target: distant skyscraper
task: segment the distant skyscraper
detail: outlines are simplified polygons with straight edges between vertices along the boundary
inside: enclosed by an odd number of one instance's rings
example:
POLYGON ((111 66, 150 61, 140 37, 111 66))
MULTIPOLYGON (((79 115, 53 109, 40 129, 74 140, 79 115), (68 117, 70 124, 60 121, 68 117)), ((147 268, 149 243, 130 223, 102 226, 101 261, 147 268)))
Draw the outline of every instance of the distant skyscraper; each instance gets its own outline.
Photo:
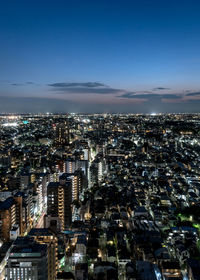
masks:
POLYGON ((55 136, 55 142, 56 146, 61 146, 70 144, 69 143, 69 128, 68 123, 60 123, 62 124, 58 124, 56 125, 55 136))

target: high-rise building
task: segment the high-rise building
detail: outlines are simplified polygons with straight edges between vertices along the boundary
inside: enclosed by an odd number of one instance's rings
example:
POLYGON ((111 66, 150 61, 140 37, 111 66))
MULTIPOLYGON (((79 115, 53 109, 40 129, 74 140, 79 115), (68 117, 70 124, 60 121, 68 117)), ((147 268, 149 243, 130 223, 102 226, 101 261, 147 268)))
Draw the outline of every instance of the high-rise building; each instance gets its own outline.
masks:
POLYGON ((102 159, 103 158, 101 158, 94 160, 91 166, 90 167, 90 179, 93 184, 101 181, 102 180, 104 171, 106 170, 105 163, 102 159))
POLYGON ((17 192, 14 197, 14 199, 16 203, 16 224, 19 225, 20 234, 23 234, 25 230, 24 231, 23 218, 23 199, 22 195, 19 194, 22 192, 17 192))
POLYGON ((30 182, 30 174, 26 171, 23 170, 20 175, 20 189, 23 190, 25 189, 23 188, 26 188, 30 182))
POLYGON ((58 124, 57 123, 55 130, 55 142, 56 146, 61 146, 70 144, 69 143, 69 127, 67 122, 62 123, 58 124))
POLYGON ((74 171, 75 171, 77 167, 76 166, 76 160, 72 158, 68 158, 65 162, 64 164, 64 168, 63 168, 65 173, 74 173, 74 171))
POLYGON ((79 170, 75 170, 74 173, 69 174, 64 172, 62 176, 72 180, 72 201, 75 200, 79 200, 79 197, 82 191, 87 188, 87 179, 82 170, 83 169, 77 169, 79 170))
POLYGON ((76 170, 81 169, 83 171, 86 178, 87 179, 88 179, 89 171, 89 164, 88 160, 84 160, 69 158, 65 161, 64 166, 63 170, 64 172, 65 173, 74 173, 76 170))
POLYGON ((30 222, 31 218, 31 197, 28 192, 29 191, 18 191, 12 196, 14 197, 9 197, 5 200, 2 202, 0 202, 0 238, 4 241, 10 241, 10 232, 12 228, 12 233, 13 231, 13 226, 15 229, 17 225, 18 226, 20 235, 23 235, 27 229, 31 226, 30 222))
POLYGON ((15 201, 13 197, 9 197, 4 201, 0 203, 0 239, 5 242, 9 241, 10 239, 10 232, 12 228, 16 223, 16 205, 15 201))
POLYGON ((6 267, 6 280, 44 280, 48 280, 48 247, 44 244, 40 244, 30 237, 26 236, 27 237, 19 237, 16 239, 10 252, 6 267))
POLYGON ((29 232, 29 236, 34 238, 35 240, 36 241, 41 244, 46 244, 48 248, 48 280, 55 280, 56 278, 58 262, 58 256, 57 252, 58 242, 57 236, 49 229, 45 228, 34 228, 29 232))
MULTIPOLYGON (((48 217, 48 216, 55 217, 59 218, 60 226, 61 230, 63 230, 70 226, 72 218, 71 208, 72 196, 72 180, 67 178, 61 177, 59 181, 60 182, 51 182, 48 184, 47 191, 47 217, 45 217, 45 221, 48 217)), ((55 222, 57 225, 57 220, 56 218, 54 222, 51 218, 51 224, 55 222)))
POLYGON ((20 225, 20 233, 23 234, 24 234, 27 229, 32 226, 32 221, 34 213, 33 204, 33 200, 31 188, 30 183, 29 185, 29 189, 25 189, 24 191, 19 191, 15 194, 14 198, 18 205, 16 209, 16 223, 20 225))

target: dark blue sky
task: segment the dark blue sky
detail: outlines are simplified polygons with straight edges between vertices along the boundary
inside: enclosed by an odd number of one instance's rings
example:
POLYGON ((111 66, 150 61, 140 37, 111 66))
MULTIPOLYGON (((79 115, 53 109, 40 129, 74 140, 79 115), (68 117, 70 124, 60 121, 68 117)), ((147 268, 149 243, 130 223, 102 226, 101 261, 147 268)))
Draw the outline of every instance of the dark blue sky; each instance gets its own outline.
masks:
POLYGON ((0 111, 24 112, 29 111, 35 112, 39 111, 114 112, 199 112, 200 104, 200 1, 196 0, 185 1, 181 0, 89 0, 31 0, 27 1, 13 0, 0 0, 0 111))

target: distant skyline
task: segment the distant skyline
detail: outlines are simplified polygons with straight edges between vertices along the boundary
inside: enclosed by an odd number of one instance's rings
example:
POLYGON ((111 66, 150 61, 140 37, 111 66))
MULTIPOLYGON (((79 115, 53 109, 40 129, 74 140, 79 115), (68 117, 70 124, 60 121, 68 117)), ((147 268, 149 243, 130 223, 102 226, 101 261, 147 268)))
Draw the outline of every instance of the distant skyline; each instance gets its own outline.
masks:
POLYGON ((16 112, 20 113, 33 112, 84 112, 89 113, 102 112, 137 113, 200 112, 200 2, 196 0, 150 0, 35 0, 24 1, 20 0, 0 0, 0 112, 16 112))

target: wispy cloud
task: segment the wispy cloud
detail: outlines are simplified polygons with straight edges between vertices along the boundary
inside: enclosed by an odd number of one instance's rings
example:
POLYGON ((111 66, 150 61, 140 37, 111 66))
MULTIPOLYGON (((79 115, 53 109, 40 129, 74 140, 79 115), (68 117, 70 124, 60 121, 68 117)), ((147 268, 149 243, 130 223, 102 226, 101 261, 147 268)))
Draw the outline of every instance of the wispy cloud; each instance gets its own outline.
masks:
POLYGON ((33 82, 28 81, 27 83, 26 81, 26 84, 31 85, 35 85, 35 83, 33 82))
POLYGON ((133 93, 129 92, 127 92, 125 93, 118 97, 121 97, 119 98, 135 99, 149 99, 147 100, 152 99, 179 99, 180 97, 179 95, 173 94, 156 94, 152 93, 138 94, 134 92, 133 93))
POLYGON ((33 85, 37 85, 33 82, 29 81, 22 83, 10 83, 11 86, 20 86, 33 85))
POLYGON ((92 88, 101 87, 108 87, 105 84, 97 82, 86 82, 84 83, 54 83, 48 84, 49 86, 57 88, 61 88, 76 87, 74 88, 79 87, 84 87, 88 88, 87 87, 91 88, 92 86, 92 88))
POLYGON ((166 87, 156 87, 151 90, 156 91, 168 90, 172 90, 170 88, 166 87))
POLYGON ((102 83, 96 82, 88 82, 84 83, 52 83, 47 85, 55 92, 62 94, 72 94, 70 93, 77 94, 115 94, 124 92, 124 90, 113 88, 106 85, 102 83))
POLYGON ((185 95, 187 96, 199 96, 200 95, 200 91, 198 92, 190 92, 185 95))
POLYGON ((17 83, 11 83, 12 86, 23 86, 25 84, 17 83))

